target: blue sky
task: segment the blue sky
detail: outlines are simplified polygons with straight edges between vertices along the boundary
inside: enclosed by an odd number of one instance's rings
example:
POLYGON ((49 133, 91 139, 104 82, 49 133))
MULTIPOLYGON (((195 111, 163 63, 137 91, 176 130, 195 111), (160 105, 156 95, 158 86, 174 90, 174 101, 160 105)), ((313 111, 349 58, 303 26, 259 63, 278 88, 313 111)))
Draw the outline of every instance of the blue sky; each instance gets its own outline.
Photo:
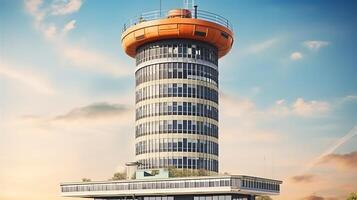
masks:
MULTIPOLYGON (((325 198, 343 199, 348 193, 357 190, 356 180, 357 130, 353 129, 357 124, 357 81, 356 77, 357 27, 356 1, 231 1, 195 0, 200 9, 210 11, 226 17, 234 25, 235 43, 230 53, 219 61, 220 67, 220 170, 283 179, 284 183, 281 199, 306 199, 318 196, 325 198)), ((107 179, 127 161, 134 158, 133 146, 134 140, 134 77, 135 61, 123 52, 120 42, 120 35, 124 23, 134 15, 159 8, 159 0, 146 1, 140 0, 123 1, 113 0, 102 1, 86 0, 38 0, 20 1, 0 0, 0 185, 5 191, 0 198, 11 199, 21 199, 25 197, 6 186, 10 183, 24 189, 22 193, 28 193, 31 199, 61 199, 56 192, 59 181, 76 180, 87 176, 93 179, 107 179), (30 181, 34 178, 49 183, 33 188, 30 181), (24 181, 14 181, 12 177, 22 176, 24 181), (32 176, 24 175, 27 170, 33 170, 32 176), (121 148, 130 149, 129 153, 122 152, 121 148), (45 171, 50 177, 42 176, 45 171)), ((182 1, 162 0, 163 9, 182 7, 182 1)))

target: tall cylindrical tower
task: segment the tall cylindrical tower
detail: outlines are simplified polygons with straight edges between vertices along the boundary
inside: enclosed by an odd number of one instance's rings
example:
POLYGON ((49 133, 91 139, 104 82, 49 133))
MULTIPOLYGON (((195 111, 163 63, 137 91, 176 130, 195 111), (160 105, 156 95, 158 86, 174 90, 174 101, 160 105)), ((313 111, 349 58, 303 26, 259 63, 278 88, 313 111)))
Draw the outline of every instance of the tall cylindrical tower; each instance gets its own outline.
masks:
POLYGON ((218 172, 218 157, 219 153, 218 142, 219 135, 218 126, 218 59, 228 53, 233 43, 233 32, 228 20, 220 16, 204 11, 181 9, 176 9, 165 12, 152 12, 141 15, 125 26, 121 39, 123 48, 128 55, 136 59, 136 118, 135 151, 137 161, 143 164, 138 168, 145 169, 162 168, 172 166, 181 169, 190 169, 194 170, 203 169, 213 172, 218 172))

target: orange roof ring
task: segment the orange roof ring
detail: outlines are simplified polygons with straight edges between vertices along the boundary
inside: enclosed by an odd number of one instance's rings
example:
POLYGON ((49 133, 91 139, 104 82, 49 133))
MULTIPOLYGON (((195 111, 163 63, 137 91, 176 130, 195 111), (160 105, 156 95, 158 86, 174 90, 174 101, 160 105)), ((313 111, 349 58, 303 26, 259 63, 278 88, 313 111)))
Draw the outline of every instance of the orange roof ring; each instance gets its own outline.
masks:
POLYGON ((121 38, 123 49, 130 57, 135 57, 137 48, 146 43, 166 39, 175 39, 179 38, 197 40, 205 42, 217 47, 219 59, 228 53, 232 47, 233 43, 233 32, 232 27, 226 19, 218 15, 208 12, 199 10, 194 11, 194 17, 192 17, 192 12, 187 9, 175 9, 168 12, 164 11, 166 13, 161 17, 163 12, 155 11, 144 14, 136 18, 127 25, 124 25, 124 29, 121 38))

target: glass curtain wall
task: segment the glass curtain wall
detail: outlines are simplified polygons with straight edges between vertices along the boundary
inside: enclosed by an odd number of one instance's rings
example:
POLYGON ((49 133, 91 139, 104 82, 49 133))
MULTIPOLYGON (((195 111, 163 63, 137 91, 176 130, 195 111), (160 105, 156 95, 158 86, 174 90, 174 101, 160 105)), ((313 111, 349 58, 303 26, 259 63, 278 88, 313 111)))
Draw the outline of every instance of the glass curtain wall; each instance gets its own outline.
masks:
POLYGON ((135 74, 136 88, 136 140, 135 149, 137 160, 142 164, 139 168, 148 169, 172 166, 181 169, 203 169, 214 172, 218 172, 218 157, 219 153, 218 142, 218 55, 217 48, 199 41, 185 40, 164 40, 157 42, 149 43, 138 48, 136 57, 137 69, 135 74))

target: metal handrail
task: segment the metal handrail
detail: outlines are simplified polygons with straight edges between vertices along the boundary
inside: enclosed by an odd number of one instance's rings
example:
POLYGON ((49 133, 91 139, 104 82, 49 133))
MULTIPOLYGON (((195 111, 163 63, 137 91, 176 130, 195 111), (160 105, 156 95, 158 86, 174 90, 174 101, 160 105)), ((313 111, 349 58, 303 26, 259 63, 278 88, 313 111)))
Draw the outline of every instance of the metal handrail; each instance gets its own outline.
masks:
MULTIPOLYGON (((140 22, 150 21, 154 20, 167 18, 168 12, 171 10, 155 10, 153 11, 149 11, 136 16, 130 19, 125 23, 123 28, 123 32, 127 30, 130 27, 137 24, 142 23, 140 22)), ((197 16, 197 19, 207 20, 208 21, 216 23, 225 27, 232 31, 233 31, 233 27, 231 23, 225 18, 217 14, 210 12, 202 10, 187 9, 190 10, 192 14, 192 18, 196 18, 194 17, 197 16)))

